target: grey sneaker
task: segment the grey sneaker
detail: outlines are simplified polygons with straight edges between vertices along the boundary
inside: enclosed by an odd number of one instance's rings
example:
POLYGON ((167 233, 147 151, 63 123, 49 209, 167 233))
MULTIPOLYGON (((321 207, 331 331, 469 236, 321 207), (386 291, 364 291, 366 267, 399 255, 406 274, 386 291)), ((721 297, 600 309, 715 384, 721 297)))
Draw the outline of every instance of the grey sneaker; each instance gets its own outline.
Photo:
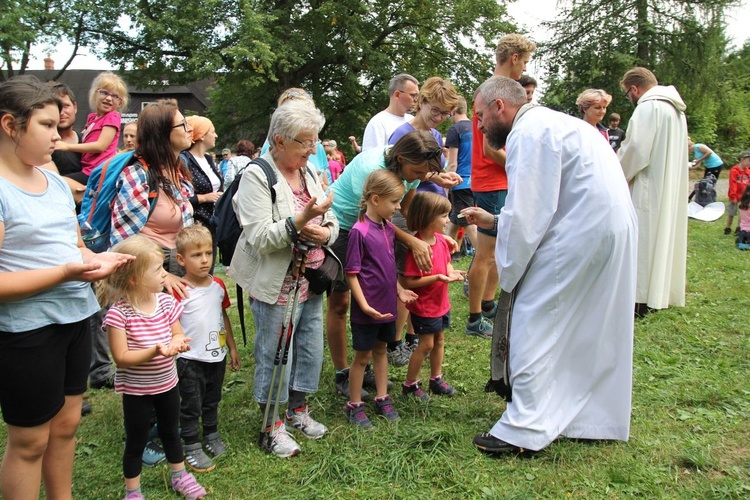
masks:
POLYGON ((285 424, 299 431, 308 438, 313 439, 320 439, 328 433, 328 428, 324 425, 312 419, 309 415, 309 411, 307 406, 291 411, 287 410, 285 413, 285 424))
POLYGON ((274 432, 268 439, 263 439, 261 442, 262 449, 268 453, 271 453, 281 458, 286 458, 298 455, 301 451, 300 447, 292 437, 288 433, 284 424, 279 422, 276 426, 274 431, 269 430, 266 432, 274 432))
POLYGON ((491 339, 494 325, 492 321, 481 315, 480 319, 474 322, 467 322, 465 333, 466 335, 470 335, 477 336, 482 338, 491 339))
MULTIPOLYGON (((369 364, 364 373, 363 382, 363 387, 365 387, 376 390, 376 381, 374 372, 369 364)), ((393 385, 392 381, 387 380, 387 390, 392 389, 393 385)), ((364 395, 361 399, 365 400, 364 395)))
POLYGON ((387 356, 389 364, 393 366, 400 367, 408 365, 412 352, 409 346, 405 343, 400 343, 395 349, 387 351, 387 356))
POLYGON ((213 432, 204 437, 204 448, 212 457, 216 458, 225 453, 227 449, 220 436, 218 432, 213 432))
POLYGON ((196 443, 184 446, 185 460, 189 468, 195 472, 201 473, 210 471, 214 469, 215 465, 211 459, 203 451, 201 443, 196 443))
MULTIPOLYGON (((335 374, 335 389, 337 394, 344 396, 348 400, 350 399, 349 380, 349 368, 347 368, 338 373, 335 374)), ((361 399, 365 401, 369 400, 370 396, 366 390, 362 389, 361 394, 361 399)))
POLYGON ((377 414, 384 416, 388 421, 393 422, 398 421, 400 417, 398 413, 393 406, 392 401, 389 395, 385 395, 382 399, 376 399, 375 402, 376 407, 375 409, 377 414))
POLYGON ((360 403, 347 403, 345 410, 346 417, 349 422, 365 429, 369 429, 372 427, 372 423, 366 415, 364 409, 364 402, 360 403))

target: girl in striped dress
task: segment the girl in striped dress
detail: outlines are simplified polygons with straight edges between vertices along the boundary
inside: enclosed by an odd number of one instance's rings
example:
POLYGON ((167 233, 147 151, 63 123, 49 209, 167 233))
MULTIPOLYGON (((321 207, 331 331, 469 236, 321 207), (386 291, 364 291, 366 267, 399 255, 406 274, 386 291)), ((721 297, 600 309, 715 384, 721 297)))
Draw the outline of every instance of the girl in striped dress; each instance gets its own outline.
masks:
POLYGON ((144 498, 140 490, 141 458, 148 439, 151 413, 155 413, 160 437, 172 472, 171 484, 174 490, 190 500, 203 498, 206 494, 205 489, 198 484, 194 476, 185 471, 183 447, 178 432, 180 401, 175 356, 179 353, 189 350, 189 340, 185 337, 179 319, 184 307, 171 296, 162 292, 167 272, 163 269, 163 253, 159 245, 147 237, 135 235, 116 245, 112 250, 137 257, 134 263, 119 270, 102 282, 97 293, 101 305, 112 304, 102 325, 107 329, 113 359, 117 365, 115 380, 115 391, 122 394, 124 421, 126 439, 123 463, 127 500, 140 500, 144 498))

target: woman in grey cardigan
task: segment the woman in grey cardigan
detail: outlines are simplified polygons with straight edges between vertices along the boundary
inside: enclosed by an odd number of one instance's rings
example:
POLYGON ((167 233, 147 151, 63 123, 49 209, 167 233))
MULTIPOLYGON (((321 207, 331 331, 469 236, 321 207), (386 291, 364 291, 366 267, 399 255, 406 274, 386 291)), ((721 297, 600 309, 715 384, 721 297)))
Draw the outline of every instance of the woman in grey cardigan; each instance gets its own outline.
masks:
MULTIPOLYGON (((323 245, 328 246, 337 238, 339 229, 337 219, 330 210, 334 195, 326 196, 314 170, 308 168, 308 157, 316 152, 319 132, 326 121, 320 111, 308 103, 292 101, 277 108, 272 117, 268 137, 271 147, 262 158, 270 164, 276 176, 275 186, 269 186, 267 176, 258 165, 251 164, 245 169, 233 204, 243 229, 228 274, 249 293, 253 300, 251 305, 256 326, 254 396, 264 414, 269 399, 276 410, 276 388, 270 385, 280 329, 286 322, 285 314, 287 302, 293 300, 292 288, 295 277, 293 243, 298 240, 312 246, 307 253, 306 264, 308 268, 319 268, 324 258, 323 245), (275 193, 275 204, 272 200, 272 189, 275 193)), ((296 326, 283 385, 278 404, 289 403, 282 417, 270 411, 264 424, 271 439, 262 441, 261 445, 269 452, 281 457, 293 456, 300 452, 300 447, 287 432, 287 426, 295 429, 307 438, 318 439, 327 433, 327 428, 310 417, 305 396, 317 390, 323 361, 323 297, 308 290, 307 281, 302 277, 294 322, 296 326)))

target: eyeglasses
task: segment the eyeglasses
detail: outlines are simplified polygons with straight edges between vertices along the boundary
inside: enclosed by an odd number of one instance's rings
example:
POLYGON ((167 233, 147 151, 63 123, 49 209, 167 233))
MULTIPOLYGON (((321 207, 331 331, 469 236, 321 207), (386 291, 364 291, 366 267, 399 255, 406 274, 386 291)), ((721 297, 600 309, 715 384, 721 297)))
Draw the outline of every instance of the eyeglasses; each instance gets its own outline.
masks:
POLYGON ((629 94, 632 90, 633 86, 629 87, 627 91, 625 93, 625 97, 628 98, 629 98, 629 94))
POLYGON ((406 94, 410 96, 414 102, 415 101, 416 101, 419 95, 419 93, 418 92, 414 93, 408 93, 402 90, 398 90, 403 94, 406 94))
POLYGON ((424 160, 429 160, 441 157, 442 153, 443 153, 442 149, 437 149, 439 150, 428 151, 422 152, 421 155, 424 160))
POLYGON ((311 141, 304 141, 306 142, 301 141, 296 138, 292 138, 292 141, 293 140, 301 145, 306 149, 316 149, 319 144, 321 144, 320 140, 309 142, 311 141))
POLYGON ((188 125, 185 119, 183 121, 171 127, 173 129, 180 127, 183 127, 186 133, 188 130, 188 125))
POLYGON ((118 102, 122 101, 122 97, 117 94, 111 93, 104 89, 98 89, 97 92, 99 95, 103 96, 103 98, 111 97, 114 101, 118 101, 118 102))
POLYGON ((448 118, 452 112, 448 111, 444 111, 434 106, 430 106, 430 114, 432 117, 441 118, 448 118))

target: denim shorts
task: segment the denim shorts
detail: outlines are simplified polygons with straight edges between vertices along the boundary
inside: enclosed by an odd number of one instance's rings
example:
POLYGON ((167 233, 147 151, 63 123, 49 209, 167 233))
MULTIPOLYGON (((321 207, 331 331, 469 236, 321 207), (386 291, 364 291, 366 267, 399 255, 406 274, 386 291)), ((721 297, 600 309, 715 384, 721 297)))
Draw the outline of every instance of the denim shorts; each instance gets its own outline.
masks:
MULTIPOLYGON (((507 190, 496 190, 498 191, 482 192, 473 192, 475 202, 477 207, 481 208, 494 215, 498 215, 505 204, 507 196, 507 190)), ((478 232, 485 234, 494 238, 497 236, 497 231, 492 229, 485 229, 477 227, 478 232)))
POLYGON ((415 334, 421 335, 426 334, 434 334, 442 332, 450 328, 450 311, 443 316, 435 318, 430 318, 418 316, 413 313, 410 314, 410 318, 415 334))
POLYGON ((352 338, 353 350, 363 352, 371 351, 375 346, 377 341, 385 343, 394 342, 396 335, 395 321, 386 323, 368 324, 351 323, 352 338))
MULTIPOLYGON (((317 391, 322 367, 324 343, 323 310, 323 295, 312 294, 306 301, 298 303, 294 320, 294 331, 290 347, 279 403, 287 403, 289 389, 300 392, 313 393, 317 391)), ((284 321, 286 306, 265 303, 259 300, 253 300, 251 306, 255 322, 256 330, 254 346, 255 367, 254 386, 254 399, 260 403, 267 402, 281 326, 284 321)), ((277 386, 272 388, 271 401, 275 402, 277 386)))

